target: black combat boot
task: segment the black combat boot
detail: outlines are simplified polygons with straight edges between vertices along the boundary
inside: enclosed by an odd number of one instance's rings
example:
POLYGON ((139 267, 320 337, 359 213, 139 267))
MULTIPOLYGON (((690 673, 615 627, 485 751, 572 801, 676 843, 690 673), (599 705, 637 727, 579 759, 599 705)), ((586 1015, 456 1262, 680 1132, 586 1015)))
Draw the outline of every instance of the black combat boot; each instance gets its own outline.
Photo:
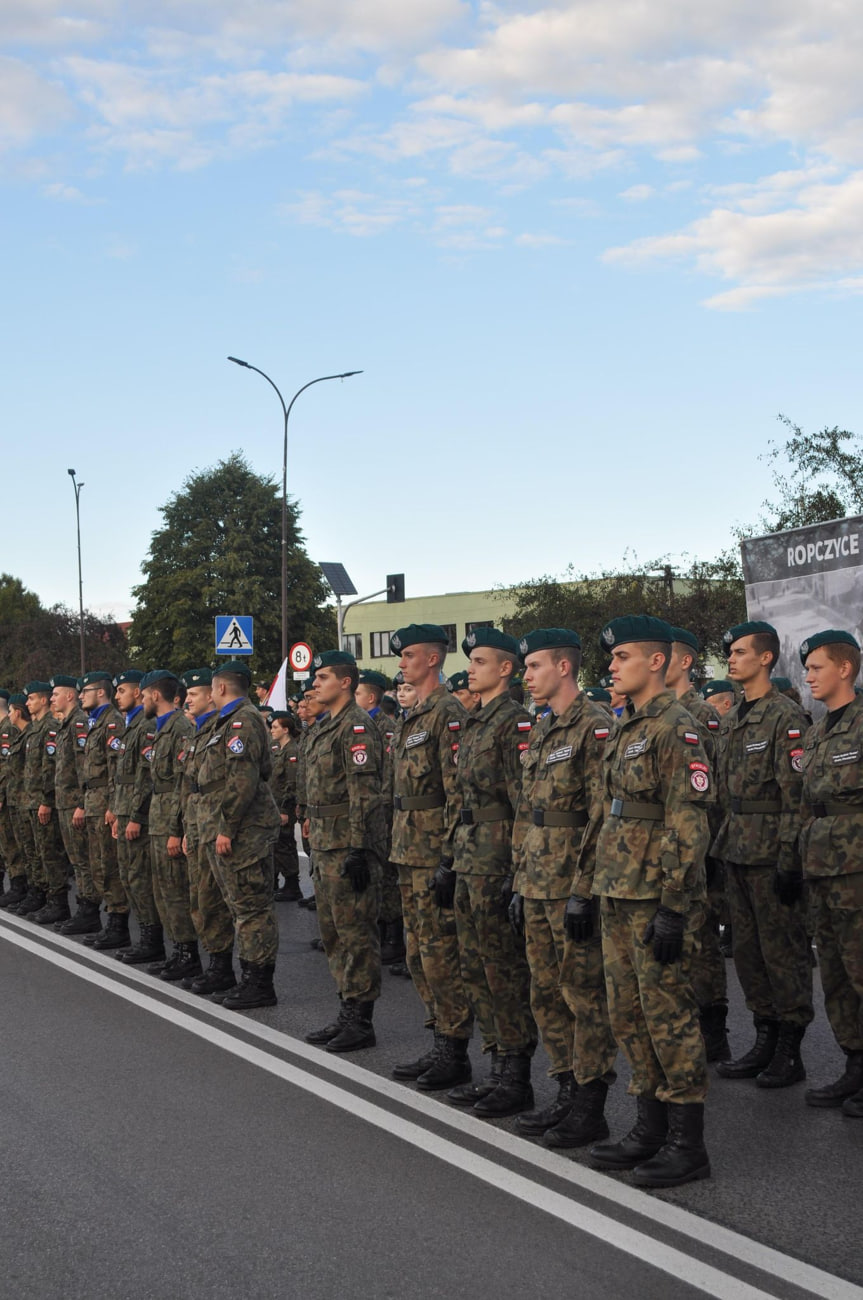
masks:
POLYGON ((98 951, 131 947, 131 938, 129 930, 129 919, 128 914, 111 913, 107 915, 106 928, 99 934, 94 936, 92 947, 98 951))
POLYGON ((299 876, 294 877, 285 877, 283 885, 274 892, 274 901, 299 902, 303 897, 299 882, 299 876))
POLYGON ((10 882, 9 889, 4 892, 0 898, 0 909, 9 909, 19 904, 26 897, 27 889, 27 884, 26 875, 18 875, 10 878, 10 882))
MULTIPOLYGON (((217 992, 211 996, 210 1001, 216 1004, 221 1005, 232 989, 237 987, 236 983, 231 989, 217 992)), ((242 982, 249 965, 248 960, 240 957, 239 962, 241 974, 240 979, 242 982)))
POLYGON ((719 948, 724 958, 729 959, 733 958, 733 935, 732 926, 730 923, 723 926, 721 936, 719 942, 719 948))
POLYGON ((210 959, 207 969, 197 976, 188 976, 182 980, 182 987, 197 995, 206 996, 215 993, 225 993, 236 986, 237 982, 233 967, 233 948, 222 952, 210 954, 210 959))
POLYGON ((498 1086, 476 1102, 472 1109, 471 1113, 482 1118, 498 1118, 524 1111, 534 1107, 534 1092, 530 1081, 531 1069, 531 1054, 526 1052, 505 1054, 501 1080, 498 1086))
POLYGON ((141 965, 147 963, 158 963, 160 971, 164 967, 165 953, 162 924, 155 924, 141 924, 140 929, 140 935, 138 943, 115 954, 115 958, 124 964, 135 965, 141 965))
POLYGON ((41 909, 46 903, 46 895, 44 890, 31 886, 24 897, 15 907, 6 909, 18 916, 31 916, 41 909))
POLYGON ((343 1027, 347 1022, 347 1012, 344 1000, 340 999, 340 1006, 336 1020, 317 1030, 311 1032, 305 1036, 305 1041, 313 1045, 325 1045, 338 1035, 343 1027))
POLYGON ((404 1081, 417 1079, 429 1069, 436 1061, 445 1041, 443 1036, 435 1031, 433 1045, 428 1052, 421 1055, 417 1060, 395 1066, 392 1071, 392 1075, 395 1079, 404 1081))
POLYGON ((849 1049, 846 1053, 846 1066, 843 1075, 834 1082, 820 1088, 810 1089, 805 1093, 805 1103, 811 1106, 822 1108, 841 1107, 846 1098, 851 1097, 863 1088, 863 1051, 849 1049))
POLYGON ((78 897, 75 913, 56 927, 58 933, 65 936, 74 935, 95 935, 101 932, 101 922, 100 917, 101 906, 98 901, 78 897))
POLYGON ((478 1082, 468 1082, 451 1089, 447 1094, 447 1100, 458 1107, 470 1107, 496 1089, 500 1083, 504 1064, 504 1056, 494 1048, 490 1055, 490 1074, 478 1082))
POLYGON ((728 1061, 732 1057, 726 1030, 727 1010, 727 1003, 718 1002, 699 1008, 699 1021, 705 1048, 707 1062, 728 1061))
POLYGON ((176 944, 172 959, 166 963, 159 975, 160 979, 167 982, 177 982, 188 977, 195 977, 203 973, 197 942, 188 944, 176 944))
POLYGON ((276 1005, 278 1000, 275 992, 273 979, 275 967, 274 963, 263 965, 248 962, 242 973, 241 982, 221 998, 221 1004, 225 1009, 238 1011, 276 1005))
POLYGON ((709 1158, 703 1142, 704 1107, 702 1103, 676 1104, 667 1102, 668 1139, 656 1155, 635 1167, 633 1171, 633 1182, 640 1186, 666 1188, 710 1177, 711 1173, 709 1158))
POLYGON ((395 921, 385 923, 381 947, 381 963, 386 966, 398 962, 403 962, 406 952, 404 940, 403 921, 400 919, 395 921))
POLYGON ((779 1022, 755 1016, 756 1039, 752 1048, 739 1059, 717 1062, 717 1073, 725 1078, 732 1079, 754 1078, 771 1063, 776 1047, 779 1033, 779 1022))
POLYGON ((609 1086, 602 1080, 594 1080, 578 1087, 573 1103, 566 1118, 546 1132, 542 1140, 544 1145, 553 1149, 575 1149, 609 1137, 609 1129, 603 1113, 609 1086))
POLYGON ((637 1106, 637 1117, 635 1125, 625 1137, 617 1142, 604 1142, 591 1147, 589 1154, 594 1164, 603 1169, 622 1170, 631 1169, 653 1157, 665 1145, 668 1129, 666 1105, 654 1099, 638 1096, 636 1100, 637 1106))
POLYGON ((443 1037, 436 1059, 429 1068, 417 1077, 417 1087, 423 1091, 437 1091, 449 1088, 471 1078, 472 1069, 468 1056, 469 1039, 443 1037))
POLYGON ((800 1046, 805 1033, 805 1026, 780 1022, 775 1050, 771 1061, 756 1077, 756 1086, 763 1088, 780 1088, 789 1086, 806 1079, 806 1072, 800 1054, 800 1046))
POLYGON ((558 1093, 556 1099, 548 1106, 520 1114, 515 1121, 516 1132, 523 1136, 539 1137, 565 1119, 572 1107, 577 1095, 577 1085, 572 1071, 565 1071, 553 1076, 558 1084, 558 1093))
POLYGON ((327 1042, 326 1051, 335 1053, 349 1052, 375 1046, 376 1038, 372 1021, 374 1006, 374 1002, 360 1002, 354 999, 346 999, 344 1003, 346 1019, 338 1034, 327 1042))
POLYGON ((37 925, 52 925, 64 922, 70 918, 67 889, 63 889, 48 895, 45 905, 38 911, 32 914, 31 918, 37 925))
POLYGON ((842 1111, 844 1116, 851 1118, 863 1118, 863 1087, 859 1092, 847 1098, 842 1105, 842 1111))
POLYGON ((308 896, 304 896, 299 902, 298 905, 310 911, 317 911, 317 902, 314 893, 308 896))
POLYGON ((409 980, 413 978, 405 961, 396 961, 389 966, 389 973, 391 976, 404 978, 409 980))

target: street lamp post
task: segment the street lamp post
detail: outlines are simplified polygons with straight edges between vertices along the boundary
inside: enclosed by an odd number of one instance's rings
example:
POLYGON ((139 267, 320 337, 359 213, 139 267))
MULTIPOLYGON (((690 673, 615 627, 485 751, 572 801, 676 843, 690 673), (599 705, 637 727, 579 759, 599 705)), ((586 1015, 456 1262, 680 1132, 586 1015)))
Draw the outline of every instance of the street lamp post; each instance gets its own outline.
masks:
POLYGON ((81 547, 80 516, 80 493, 85 483, 76 481, 76 471, 70 467, 67 471, 72 480, 75 495, 79 591, 79 629, 80 651, 80 668, 82 677, 86 673, 85 652, 85 637, 81 547))
POLYGON ((283 662, 288 656, 287 605, 287 471, 288 427, 291 410, 298 397, 308 388, 318 383, 336 379, 344 379, 364 372, 358 370, 335 375, 323 376, 310 381, 298 389, 287 406, 278 387, 268 375, 258 368, 236 357, 230 356, 227 359, 235 364, 254 371, 260 375, 271 385, 278 397, 282 408, 284 420, 283 461, 282 472, 282 511, 281 566, 281 657, 283 662))

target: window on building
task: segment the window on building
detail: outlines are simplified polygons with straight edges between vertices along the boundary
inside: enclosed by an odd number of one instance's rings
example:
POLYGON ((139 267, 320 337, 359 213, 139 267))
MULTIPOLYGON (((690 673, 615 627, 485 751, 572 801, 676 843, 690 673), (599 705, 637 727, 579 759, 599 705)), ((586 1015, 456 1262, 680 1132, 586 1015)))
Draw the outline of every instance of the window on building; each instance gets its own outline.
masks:
POLYGON ((455 652, 457 648, 457 643, 456 639, 457 633, 457 625, 453 624, 443 624, 442 627, 447 636, 447 648, 448 652, 455 652))
POLYGON ((357 661, 361 660, 363 656, 362 641, 362 634, 343 634, 342 639, 342 649, 352 654, 357 661))
POLYGON ((372 646, 371 657, 374 659, 388 657, 392 655, 389 642, 392 635, 392 631, 372 632, 371 641, 372 646))
POLYGON ((481 628, 486 628, 495 626, 493 620, 482 620, 484 621, 468 622, 465 626, 467 635, 471 632, 481 628))

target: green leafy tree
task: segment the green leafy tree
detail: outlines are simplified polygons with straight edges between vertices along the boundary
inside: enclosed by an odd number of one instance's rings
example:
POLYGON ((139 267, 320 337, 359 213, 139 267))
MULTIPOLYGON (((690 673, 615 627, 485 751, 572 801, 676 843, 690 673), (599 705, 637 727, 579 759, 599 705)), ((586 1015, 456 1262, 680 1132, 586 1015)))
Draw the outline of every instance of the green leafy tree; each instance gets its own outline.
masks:
POLYGON ((0 628, 33 617, 43 608, 39 596, 28 590, 19 579, 3 572, 0 576, 0 628))
POLYGON ((811 434, 806 432, 781 413, 778 418, 789 433, 782 443, 771 442, 769 451, 764 458, 771 464, 771 474, 777 495, 776 500, 763 502, 765 513, 760 523, 763 532, 773 532, 815 524, 863 512, 863 443, 853 432, 833 426, 811 434))
MULTIPOLYGON (((79 613, 59 604, 46 610, 32 593, 25 593, 30 599, 19 605, 19 616, 0 620, 0 682, 9 689, 20 690, 26 681, 36 679, 46 680, 55 673, 78 674, 80 670, 80 628, 79 613)), ((85 659, 88 668, 103 669, 114 674, 128 665, 128 646, 124 632, 117 624, 85 611, 85 659)), ((0 581, 1 591, 6 575, 0 581)))
MULTIPOLYGON (((143 567, 144 581, 132 591, 136 604, 129 638, 137 664, 183 669, 213 663, 214 616, 232 613, 253 615, 255 651, 251 661, 265 676, 275 671, 281 661, 281 495, 273 479, 256 475, 241 454, 234 453, 214 467, 192 474, 160 510, 165 523, 154 534, 143 567)), ((336 627, 333 610, 320 607, 329 594, 319 570, 305 552, 295 504, 288 502, 288 641, 305 640, 317 648, 335 645, 336 627)))

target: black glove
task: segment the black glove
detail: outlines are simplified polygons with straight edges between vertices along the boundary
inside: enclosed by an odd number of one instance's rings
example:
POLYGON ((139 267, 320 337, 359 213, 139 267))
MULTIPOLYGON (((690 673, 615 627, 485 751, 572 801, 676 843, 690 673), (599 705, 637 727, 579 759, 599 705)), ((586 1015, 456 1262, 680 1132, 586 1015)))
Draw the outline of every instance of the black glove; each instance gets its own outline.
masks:
POLYGON ((507 910, 510 925, 512 930, 516 937, 522 937, 525 931, 524 922, 524 901, 522 896, 518 893, 513 893, 509 904, 507 910))
POLYGON ((801 899, 803 891, 803 877, 800 871, 789 871, 778 868, 775 874, 773 882, 774 891, 780 903, 786 906, 791 906, 801 899))
POLYGON ((648 945, 652 941, 654 958, 658 963, 665 965, 679 961, 682 953, 684 929, 684 915, 660 904, 653 918, 646 927, 643 937, 643 942, 648 945))
POLYGON ((455 872, 452 868, 452 858, 442 859, 430 883, 430 890, 434 897, 436 903, 441 909, 452 910, 454 906, 454 897, 457 877, 455 872))
POLYGON ((371 882, 371 873, 367 862, 365 850, 353 848, 348 851, 341 874, 349 879, 356 894, 361 894, 368 888, 371 882))
POLYGON ((501 903, 503 910, 508 910, 513 897, 513 877, 505 877, 501 886, 500 895, 501 903))
POLYGON ((593 899, 573 895, 567 901, 564 914, 564 926, 567 937, 576 944, 582 944, 587 942, 593 937, 595 929, 595 905, 593 899))

